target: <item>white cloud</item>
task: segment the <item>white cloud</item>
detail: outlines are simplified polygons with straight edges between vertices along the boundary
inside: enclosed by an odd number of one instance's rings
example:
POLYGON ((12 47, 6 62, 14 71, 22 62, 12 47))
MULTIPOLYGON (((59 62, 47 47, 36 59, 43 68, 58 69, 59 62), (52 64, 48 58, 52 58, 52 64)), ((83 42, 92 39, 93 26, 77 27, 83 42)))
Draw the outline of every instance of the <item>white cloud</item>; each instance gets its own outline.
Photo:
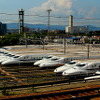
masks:
POLYGON ((76 10, 74 10, 74 16, 79 17, 86 18, 90 18, 90 19, 95 17, 95 15, 97 12, 97 8, 93 7, 87 8, 83 8, 81 7, 80 9, 80 7, 76 10))
POLYGON ((90 11, 85 15, 87 15, 86 18, 93 18, 94 16, 95 14, 96 16, 97 10, 95 7, 91 8, 90 11))
POLYGON ((48 9, 52 9, 52 15, 59 15, 59 16, 61 15, 70 16, 68 15, 72 14, 72 9, 71 9, 73 5, 73 3, 77 0, 48 0, 48 1, 44 3, 39 7, 35 7, 30 9, 30 11, 32 14, 36 14, 45 15, 43 14, 47 15, 46 9, 47 10, 48 9))
MULTIPOLYGON (((66 16, 68 17, 69 15, 73 15, 75 19, 76 18, 92 18, 90 19, 100 16, 100 14, 98 10, 99 10, 98 6, 93 6, 95 5, 91 2, 88 4, 89 1, 87 0, 84 1, 80 0, 48 0, 48 1, 41 4, 41 6, 31 8, 30 10, 29 8, 29 12, 34 15, 42 15, 40 16, 45 15, 46 17, 48 13, 47 12, 48 9, 52 9, 51 14, 51 16, 59 16, 61 17, 66 16)), ((61 24, 65 25, 66 24, 67 26, 68 22, 68 19, 64 19, 63 21, 58 21, 61 19, 51 19, 51 24, 61 24)), ((40 23, 44 23, 43 21, 44 21, 43 19, 39 18, 38 17, 38 21, 40 19, 40 23)), ((78 21, 81 25, 82 24, 80 20, 77 20, 77 23, 78 21)), ((46 22, 47 24, 47 18, 43 18, 45 19, 45 24, 46 22)), ((36 19, 37 18, 34 18, 34 23, 36 19)), ((86 23, 85 20, 84 22, 86 23)), ((74 21, 75 23, 75 20, 74 21)))
MULTIPOLYGON (((67 17, 73 13, 73 9, 72 11, 73 5, 76 0, 48 0, 48 1, 43 3, 42 5, 41 3, 41 6, 31 8, 30 10, 29 8, 29 12, 34 15, 38 15, 43 16, 41 15, 46 16, 48 15, 47 11, 48 9, 52 9, 51 14, 51 16, 58 16, 62 17, 63 16, 67 16, 67 17)), ((34 17, 32 20, 34 21, 31 23, 36 23, 37 18, 38 20, 38 22, 46 24, 48 23, 47 19, 48 20, 47 18, 43 18, 39 17, 40 18, 36 17, 38 18, 34 17)), ((60 21, 59 20, 61 19, 51 19, 51 24, 54 24, 58 25, 61 23, 59 22, 63 23, 60 21)), ((68 24, 64 21, 66 20, 67 22, 67 19, 66 19, 63 21, 64 26, 66 24, 68 24)))

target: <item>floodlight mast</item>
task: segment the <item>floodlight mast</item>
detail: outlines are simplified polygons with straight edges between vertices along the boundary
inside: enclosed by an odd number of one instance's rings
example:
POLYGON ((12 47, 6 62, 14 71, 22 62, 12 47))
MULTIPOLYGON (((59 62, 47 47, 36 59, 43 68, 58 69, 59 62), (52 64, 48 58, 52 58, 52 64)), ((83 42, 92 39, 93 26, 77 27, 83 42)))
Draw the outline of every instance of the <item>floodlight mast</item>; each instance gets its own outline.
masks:
POLYGON ((47 10, 48 14, 48 33, 50 33, 50 12, 53 10, 49 9, 47 10))
POLYGON ((19 11, 19 34, 23 34, 24 32, 24 10, 21 8, 19 11))

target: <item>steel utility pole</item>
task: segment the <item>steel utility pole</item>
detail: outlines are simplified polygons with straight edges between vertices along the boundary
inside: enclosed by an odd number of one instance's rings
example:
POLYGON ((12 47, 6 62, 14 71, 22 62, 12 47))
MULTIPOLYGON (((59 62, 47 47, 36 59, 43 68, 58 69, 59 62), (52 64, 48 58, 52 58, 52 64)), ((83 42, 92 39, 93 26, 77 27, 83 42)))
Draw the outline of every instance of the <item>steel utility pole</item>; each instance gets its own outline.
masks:
POLYGON ((64 54, 66 54, 66 37, 64 35, 64 54))
POLYGON ((90 56, 89 52, 90 54, 90 46, 88 42, 87 47, 87 59, 91 58, 90 57, 89 54, 90 56))

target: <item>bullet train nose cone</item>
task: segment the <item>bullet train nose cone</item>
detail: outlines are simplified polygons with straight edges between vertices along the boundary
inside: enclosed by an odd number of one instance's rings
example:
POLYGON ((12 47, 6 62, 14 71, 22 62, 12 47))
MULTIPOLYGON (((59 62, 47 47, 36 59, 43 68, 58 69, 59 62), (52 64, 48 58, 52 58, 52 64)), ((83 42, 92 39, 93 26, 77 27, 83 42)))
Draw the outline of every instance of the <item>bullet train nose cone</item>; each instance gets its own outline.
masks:
POLYGON ((7 63, 6 62, 2 62, 1 65, 6 65, 7 63))
POLYGON ((100 74, 100 71, 97 71, 96 74, 100 74))
POLYGON ((65 76, 65 75, 68 76, 69 74, 70 73, 63 72, 62 75, 65 76))
POLYGON ((39 67, 45 67, 45 64, 40 64, 39 67))
POLYGON ((57 69, 55 69, 54 72, 57 72, 57 69))
POLYGON ((32 65, 38 65, 38 62, 36 62, 32 65))

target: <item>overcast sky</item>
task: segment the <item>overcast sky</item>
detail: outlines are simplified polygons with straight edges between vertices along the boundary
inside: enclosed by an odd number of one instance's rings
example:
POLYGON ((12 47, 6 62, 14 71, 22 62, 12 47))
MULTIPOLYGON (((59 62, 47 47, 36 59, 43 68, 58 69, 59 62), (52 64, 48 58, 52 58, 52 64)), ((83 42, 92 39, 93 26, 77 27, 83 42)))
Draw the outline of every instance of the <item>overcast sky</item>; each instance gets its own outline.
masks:
MULTIPOLYGON (((23 8, 25 10, 25 14, 42 15, 40 16, 44 15, 48 15, 47 14, 46 10, 48 9, 52 9, 51 15, 54 16, 66 17, 70 15, 73 15, 75 19, 76 18, 85 18, 96 19, 100 18, 100 0, 0 0, 0 13, 14 13, 18 14, 18 10, 21 8, 23 8)), ((7 17, 2 17, 3 15, 1 16, 0 14, 0 19, 3 20, 5 19, 2 19, 7 17)), ((7 22, 9 20, 10 23, 10 18, 6 19, 7 22)), ((11 19, 15 18, 13 17, 15 16, 11 16, 11 19)))

